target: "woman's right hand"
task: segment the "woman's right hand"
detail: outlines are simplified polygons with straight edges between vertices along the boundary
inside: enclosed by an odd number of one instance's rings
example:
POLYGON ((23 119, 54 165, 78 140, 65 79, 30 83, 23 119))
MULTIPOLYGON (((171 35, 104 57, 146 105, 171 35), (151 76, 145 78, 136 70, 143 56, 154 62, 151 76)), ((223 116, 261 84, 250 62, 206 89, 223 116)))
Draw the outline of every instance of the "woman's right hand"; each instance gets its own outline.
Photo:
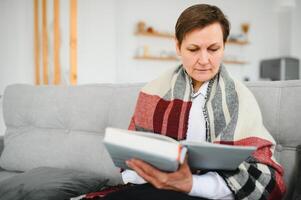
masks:
POLYGON ((164 172, 156 168, 141 160, 136 159, 132 159, 127 161, 127 165, 132 169, 136 171, 138 175, 139 175, 145 180, 150 183, 155 187, 159 189, 162 189, 178 191, 188 193, 191 191, 192 185, 192 174, 189 167, 187 157, 186 158, 184 162, 184 163, 180 165, 179 169, 175 172, 171 172, 171 173, 164 172))

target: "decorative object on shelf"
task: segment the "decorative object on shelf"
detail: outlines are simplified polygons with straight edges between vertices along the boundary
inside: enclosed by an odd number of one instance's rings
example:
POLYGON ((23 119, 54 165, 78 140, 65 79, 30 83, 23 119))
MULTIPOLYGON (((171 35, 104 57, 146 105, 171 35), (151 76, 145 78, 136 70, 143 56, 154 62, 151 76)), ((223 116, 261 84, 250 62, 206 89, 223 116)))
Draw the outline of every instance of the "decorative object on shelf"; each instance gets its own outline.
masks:
POLYGON ((141 46, 137 48, 136 53, 136 57, 148 57, 150 55, 149 48, 147 45, 143 45, 145 46, 141 46))
POLYGON ((151 34, 155 32, 153 28, 152 27, 148 27, 146 31, 148 32, 146 33, 151 33, 151 34))
POLYGON ((147 57, 148 56, 150 55, 149 51, 149 47, 146 45, 144 45, 143 48, 144 51, 143 56, 147 57))
POLYGON ((145 32, 145 28, 146 30, 145 26, 146 28, 145 22, 141 21, 140 20, 137 24, 137 32, 145 32))
POLYGON ((167 51, 163 50, 160 52, 160 57, 164 58, 169 57, 169 55, 167 51))
POLYGON ((237 34, 233 34, 229 35, 229 37, 227 43, 233 44, 244 45, 242 44, 247 44, 248 42, 249 41, 245 40, 245 36, 241 33, 237 34))
POLYGON ((177 58, 176 52, 174 51, 170 51, 162 50, 160 53, 160 57, 172 57, 177 58))
POLYGON ((248 41, 248 35, 250 27, 250 24, 248 23, 242 23, 241 25, 241 29, 244 36, 244 40, 247 41, 248 41))
POLYGON ((139 21, 137 24, 136 33, 134 34, 144 36, 157 37, 174 38, 174 34, 173 34, 166 32, 158 31, 154 28, 151 26, 146 26, 146 25, 143 21, 139 21))
POLYGON ((175 52, 171 51, 162 50, 159 55, 155 55, 155 54, 149 52, 149 47, 146 45, 138 47, 135 55, 134 59, 139 60, 154 60, 171 61, 177 61, 178 59, 175 52))
POLYGON ((136 54, 135 55, 139 57, 143 56, 144 54, 144 47, 143 46, 139 46, 136 51, 136 54))
POLYGON ((250 81, 250 78, 246 76, 247 77, 245 77, 242 79, 246 82, 250 81))

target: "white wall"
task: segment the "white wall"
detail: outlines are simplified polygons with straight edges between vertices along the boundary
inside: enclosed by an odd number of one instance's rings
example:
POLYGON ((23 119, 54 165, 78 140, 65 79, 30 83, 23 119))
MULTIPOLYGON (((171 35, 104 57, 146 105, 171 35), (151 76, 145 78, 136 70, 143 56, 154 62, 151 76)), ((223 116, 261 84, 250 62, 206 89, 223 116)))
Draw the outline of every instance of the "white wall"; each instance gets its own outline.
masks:
POLYGON ((104 1, 96 0, 79 0, 78 3, 78 83, 82 84, 87 83, 116 82, 116 30, 115 1, 109 0, 104 1))
MULTIPOLYGON (((0 95, 2 95, 5 87, 9 84, 16 83, 28 83, 32 84, 34 82, 33 77, 34 77, 33 64, 33 30, 32 26, 33 16, 33 11, 32 0, 1 0, 0 3, 0 95)), ((2 97, 0 100, 0 135, 4 135, 4 125, 2 115, 2 97)))
POLYGON ((0 94, 3 94, 4 89, 7 84, 16 83, 33 83, 33 78, 34 74, 33 67, 33 30, 32 26, 33 16, 33 11, 32 0, 1 0, 0 3, 0 94))

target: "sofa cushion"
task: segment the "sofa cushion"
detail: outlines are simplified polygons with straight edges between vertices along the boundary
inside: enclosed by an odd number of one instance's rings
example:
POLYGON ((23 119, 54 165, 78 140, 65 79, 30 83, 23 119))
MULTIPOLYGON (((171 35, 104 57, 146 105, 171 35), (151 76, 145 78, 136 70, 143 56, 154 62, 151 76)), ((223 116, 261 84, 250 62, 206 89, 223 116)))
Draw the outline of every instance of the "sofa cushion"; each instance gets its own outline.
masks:
POLYGON ((3 180, 8 179, 12 177, 21 173, 22 172, 16 172, 8 171, 0 169, 0 182, 5 181, 3 180))
POLYGON ((95 192, 100 190, 104 186, 107 181, 100 177, 95 174, 73 170, 67 169, 63 169, 44 167, 36 168, 24 173, 16 175, 13 177, 0 182, 0 193, 1 195, 0 200, 39 200, 43 199, 54 200, 63 200, 83 194, 91 192, 95 192))
POLYGON ((14 171, 27 171, 39 167, 44 166, 78 170, 96 173, 102 177, 110 179, 110 184, 117 184, 121 182, 119 169, 115 167, 102 142, 103 140, 103 134, 90 132, 90 133, 82 131, 68 131, 68 134, 58 130, 40 130, 36 128, 20 128, 17 130, 11 130, 5 141, 5 147, 0 159, 0 164, 3 169, 14 171))

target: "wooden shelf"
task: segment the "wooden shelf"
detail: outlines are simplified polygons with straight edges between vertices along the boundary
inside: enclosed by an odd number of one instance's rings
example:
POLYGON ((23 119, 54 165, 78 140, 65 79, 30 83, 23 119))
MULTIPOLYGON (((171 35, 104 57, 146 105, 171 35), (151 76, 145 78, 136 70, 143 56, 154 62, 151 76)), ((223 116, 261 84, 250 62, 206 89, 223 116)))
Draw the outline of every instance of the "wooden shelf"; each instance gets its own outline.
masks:
MULTIPOLYGON (((144 31, 145 32, 137 32, 134 34, 138 36, 155 37, 159 37, 168 38, 172 39, 176 37, 172 34, 168 33, 154 32, 152 33, 144 31)), ((230 45, 245 45, 249 44, 249 41, 235 41, 232 40, 225 42, 230 45)))
MULTIPOLYGON (((148 32, 144 31, 146 32, 136 32, 135 35, 140 36, 155 37, 159 37, 170 38, 172 39, 176 37, 174 35, 169 33, 154 32, 152 33, 148 32)), ((249 41, 235 41, 231 40, 226 42, 227 44, 236 45, 245 45, 249 44, 249 41)))
POLYGON ((228 64, 232 64, 243 65, 248 63, 245 61, 230 60, 229 60, 223 60, 223 63, 228 64))
POLYGON ((249 44, 249 41, 235 41, 229 40, 231 41, 227 41, 226 44, 233 45, 245 45, 249 44))
POLYGON ((166 61, 177 61, 180 60, 176 57, 166 57, 150 56, 135 56, 134 59, 139 60, 151 60, 166 61))
MULTIPOLYGON (((150 56, 135 56, 134 59, 139 60, 150 60, 167 61, 178 61, 180 60, 176 57, 166 57, 150 56)), ((229 60, 224 60, 223 63, 228 64, 232 64, 243 65, 248 63, 245 61, 229 60)))
POLYGON ((152 33, 148 32, 144 31, 146 32, 136 32, 135 35, 140 36, 155 37, 169 38, 172 39, 174 38, 174 35, 169 33, 165 33, 155 32, 152 33))

